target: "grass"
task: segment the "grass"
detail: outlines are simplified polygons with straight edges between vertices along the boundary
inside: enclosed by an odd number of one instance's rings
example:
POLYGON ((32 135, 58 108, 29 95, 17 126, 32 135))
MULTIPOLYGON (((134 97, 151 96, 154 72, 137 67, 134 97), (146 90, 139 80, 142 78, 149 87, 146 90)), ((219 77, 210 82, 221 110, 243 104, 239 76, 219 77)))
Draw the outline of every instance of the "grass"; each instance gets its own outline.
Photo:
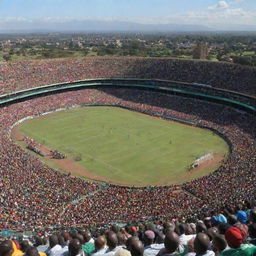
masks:
POLYGON ((227 154, 228 147, 225 141, 218 136, 209 131, 174 122, 168 121, 142 114, 118 108, 104 107, 85 107, 51 114, 22 123, 19 128, 23 134, 52 149, 56 149, 66 154, 70 158, 82 157, 78 163, 92 173, 106 177, 113 182, 140 185, 153 185, 179 183, 200 176, 207 174, 214 170, 218 166, 213 166, 199 173, 187 173, 188 166, 192 163, 199 157, 210 152, 220 154, 227 154))

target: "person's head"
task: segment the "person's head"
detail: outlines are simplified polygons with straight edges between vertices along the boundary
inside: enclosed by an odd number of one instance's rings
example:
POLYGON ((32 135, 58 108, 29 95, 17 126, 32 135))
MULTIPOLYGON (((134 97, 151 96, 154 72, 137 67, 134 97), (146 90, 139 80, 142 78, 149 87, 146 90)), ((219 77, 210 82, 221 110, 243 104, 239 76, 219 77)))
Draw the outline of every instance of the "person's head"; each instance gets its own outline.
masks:
POLYGON ((204 223, 207 228, 208 229, 212 227, 211 218, 212 217, 205 217, 203 221, 204 223))
POLYGON ((26 240, 24 240, 20 242, 20 249, 24 254, 30 246, 28 241, 26 240))
POLYGON ((131 236, 127 239, 126 244, 126 246, 129 251, 131 250, 131 245, 135 240, 139 240, 139 238, 135 236, 131 236))
POLYGON ((119 231, 120 233, 120 227, 117 225, 112 225, 110 228, 110 230, 117 234, 119 231))
POLYGON ((59 241, 58 240, 58 236, 56 235, 51 235, 49 238, 49 242, 50 248, 52 248, 57 245, 59 241))
POLYGON ((81 234, 83 237, 85 243, 89 242, 92 237, 91 236, 91 232, 89 230, 85 230, 81 232, 81 234))
POLYGON ((131 242, 130 247, 130 251, 132 256, 143 256, 144 251, 144 247, 142 243, 139 239, 133 239, 131 242))
POLYGON ((242 224, 246 224, 248 219, 247 216, 246 212, 244 211, 240 211, 236 214, 238 215, 236 216, 238 221, 242 223, 242 224))
POLYGON ((206 233, 207 232, 207 228, 205 224, 202 222, 198 222, 196 226, 196 233, 206 233))
POLYGON ((38 251, 36 247, 29 246, 31 247, 27 248, 25 255, 26 256, 40 256, 38 251))
POLYGON ((82 246, 79 240, 78 239, 74 239, 70 241, 68 248, 70 256, 74 256, 78 255, 81 251, 82 250, 82 246))
POLYGON ((224 236, 222 235, 217 234, 217 235, 214 236, 212 244, 213 246, 213 251, 216 253, 221 253, 225 248, 226 250, 227 244, 227 243, 224 236))
POLYGON ((130 234, 133 236, 137 234, 138 230, 137 230, 136 226, 132 226, 130 230, 130 234))
POLYGON ((60 234, 58 236, 58 244, 62 246, 66 245, 65 244, 65 240, 64 237, 60 234))
POLYGON ((189 233, 188 232, 188 224, 184 223, 180 223, 182 224, 179 224, 178 228, 179 226, 179 229, 180 235, 185 234, 189 233))
POLYGON ((254 223, 256 223, 256 210, 254 209, 250 211, 250 221, 254 223))
POLYGON ((66 243, 68 243, 71 239, 69 232, 65 232, 67 231, 63 232, 62 231, 62 235, 66 243))
POLYGON ((206 252, 208 249, 210 245, 210 240, 207 234, 203 233, 198 233, 194 241, 194 249, 197 254, 202 254, 206 253, 206 252))
POLYGON ((4 241, 0 243, 0 256, 11 256, 14 250, 13 247, 12 242, 9 240, 5 241, 4 241))
POLYGON ((243 239, 242 233, 239 229, 235 227, 233 227, 229 228, 225 233, 225 237, 227 242, 229 246, 229 247, 234 248, 239 248, 242 243, 243 239))
POLYGON ((249 231, 248 229, 249 233, 249 236, 254 239, 256 238, 256 223, 251 224, 249 227, 249 231))
POLYGON ((99 236, 95 241, 95 249, 98 251, 104 248, 106 244, 106 241, 104 236, 99 236))
POLYGON ((236 204, 236 211, 239 211, 243 209, 243 208, 242 204, 238 204, 237 206, 236 204))
POLYGON ((85 240, 84 241, 84 236, 80 233, 76 233, 76 236, 75 234, 74 239, 78 239, 81 244, 84 244, 85 240))
POLYGON ((230 225, 234 225, 237 221, 237 219, 235 215, 233 215, 229 214, 227 218, 227 220, 230 225))
POLYGON ((163 233, 166 234, 168 232, 173 232, 175 229, 175 224, 171 222, 165 222, 163 225, 163 233))
POLYGON ((209 228, 206 233, 209 237, 211 241, 212 241, 214 237, 218 234, 218 229, 214 227, 213 228, 209 228))
POLYGON ((108 231, 106 234, 107 245, 111 251, 112 250, 118 245, 118 239, 116 233, 115 233, 112 231, 108 231))
POLYGON ((218 226, 219 233, 224 235, 227 230, 231 227, 231 225, 227 223, 220 223, 218 226))
POLYGON ((118 245, 125 245, 126 243, 127 238, 123 233, 119 232, 117 234, 118 241, 118 245))
POLYGON ((48 243, 48 239, 49 238, 45 237, 43 239, 43 245, 46 245, 48 243))
POLYGON ((148 245, 153 244, 155 237, 155 233, 151 230, 147 230, 146 232, 145 230, 144 237, 144 241, 145 245, 148 245))
POLYGON ((41 237, 37 236, 34 238, 35 242, 34 246, 38 247, 39 246, 44 244, 43 239, 41 237))
POLYGON ((129 251, 125 249, 120 249, 116 252, 115 252, 114 256, 131 256, 131 255, 130 251, 129 251))
POLYGON ((246 243, 247 240, 249 235, 248 228, 249 227, 245 224, 243 224, 239 222, 235 224, 234 227, 237 227, 241 232, 243 239, 244 242, 246 243))
POLYGON ((168 253, 172 253, 175 252, 179 245, 180 241, 179 236, 174 232, 168 232, 165 237, 164 242, 165 248, 168 253))

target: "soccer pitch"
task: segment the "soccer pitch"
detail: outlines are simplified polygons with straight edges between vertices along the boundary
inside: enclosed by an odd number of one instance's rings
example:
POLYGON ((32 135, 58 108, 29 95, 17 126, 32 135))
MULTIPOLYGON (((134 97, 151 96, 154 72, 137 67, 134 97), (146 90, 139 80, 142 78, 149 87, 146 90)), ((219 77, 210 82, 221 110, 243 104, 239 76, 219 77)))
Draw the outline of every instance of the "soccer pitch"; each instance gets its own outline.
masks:
POLYGON ((48 148, 56 150, 66 154, 69 159, 74 159, 74 163, 81 165, 86 170, 87 176, 80 172, 76 173, 76 168, 68 167, 63 169, 77 175, 84 176, 89 179, 88 172, 98 176, 101 181, 105 180, 116 184, 140 186, 153 185, 166 185, 180 183, 208 174, 217 168, 220 164, 220 162, 229 151, 227 143, 221 138, 215 134, 205 129, 201 129, 171 121, 167 121, 162 119, 116 107, 83 107, 51 114, 22 123, 18 128, 24 135, 34 139, 48 148), (212 153, 216 156, 220 156, 218 161, 213 161, 203 169, 188 171, 188 167, 198 158, 208 153, 212 153))

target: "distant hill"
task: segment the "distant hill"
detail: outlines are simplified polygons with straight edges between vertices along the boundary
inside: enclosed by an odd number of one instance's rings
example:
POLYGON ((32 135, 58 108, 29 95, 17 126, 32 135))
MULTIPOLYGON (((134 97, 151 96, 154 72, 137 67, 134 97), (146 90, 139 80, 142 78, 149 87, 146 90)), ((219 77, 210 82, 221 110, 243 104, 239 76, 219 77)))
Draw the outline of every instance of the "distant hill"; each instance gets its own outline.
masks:
POLYGON ((131 22, 115 21, 108 21, 86 20, 82 21, 78 20, 72 20, 74 21, 58 22, 42 22, 38 21, 32 22, 21 21, 17 23, 18 22, 7 22, 2 26, 0 28, 0 32, 26 32, 51 31, 66 32, 70 31, 81 32, 144 32, 176 32, 203 31, 207 31, 211 30, 210 28, 202 25, 175 24, 143 24, 131 22))
POLYGON ((22 20, 20 21, 8 21, 0 23, 0 33, 21 33, 25 32, 29 33, 34 32, 201 32, 224 31, 256 31, 256 25, 241 25, 217 24, 209 26, 202 25, 180 24, 144 24, 132 22, 116 21, 88 20, 74 20, 58 22, 56 21, 41 21, 37 20, 31 21, 22 20))

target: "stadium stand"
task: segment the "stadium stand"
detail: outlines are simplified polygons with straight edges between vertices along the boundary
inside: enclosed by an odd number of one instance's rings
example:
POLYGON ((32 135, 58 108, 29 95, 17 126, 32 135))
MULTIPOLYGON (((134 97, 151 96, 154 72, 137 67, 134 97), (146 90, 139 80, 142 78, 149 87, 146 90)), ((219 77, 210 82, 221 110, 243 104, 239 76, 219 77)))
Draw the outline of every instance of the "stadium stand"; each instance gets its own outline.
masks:
MULTIPOLYGON (((123 88, 90 88, 59 93, 34 98, 0 107, 0 229, 18 232, 32 231, 42 238, 48 237, 49 244, 38 243, 33 235, 29 239, 30 246, 21 252, 15 237, 0 244, 0 255, 38 255, 36 250, 30 247, 33 245, 50 256, 88 254, 131 255, 199 255, 256 255, 255 242, 255 201, 256 189, 255 185, 256 147, 255 141, 256 129, 255 115, 226 106, 190 98, 166 94, 162 92, 123 88), (231 154, 218 170, 209 175, 178 186, 152 187, 138 188, 117 186, 86 181, 70 175, 61 173, 45 165, 34 156, 24 151, 11 140, 10 128, 18 121, 25 117, 39 114, 68 106, 79 106, 84 104, 119 105, 143 112, 180 118, 218 131, 231 142, 231 154), (90 228, 95 239, 95 250, 93 244, 86 228, 90 228), (114 226, 109 227, 111 223, 119 223, 114 226), (118 250, 124 247, 127 251, 118 250)), ((5 64, 0 64, 0 74, 2 78, 0 82, 1 93, 8 93, 18 90, 53 83, 100 77, 131 77, 169 79, 180 81, 205 83, 217 87, 255 95, 255 69, 227 64, 211 64, 207 62, 195 62, 172 60, 130 58, 126 59, 94 59, 29 61, 5 64)))

